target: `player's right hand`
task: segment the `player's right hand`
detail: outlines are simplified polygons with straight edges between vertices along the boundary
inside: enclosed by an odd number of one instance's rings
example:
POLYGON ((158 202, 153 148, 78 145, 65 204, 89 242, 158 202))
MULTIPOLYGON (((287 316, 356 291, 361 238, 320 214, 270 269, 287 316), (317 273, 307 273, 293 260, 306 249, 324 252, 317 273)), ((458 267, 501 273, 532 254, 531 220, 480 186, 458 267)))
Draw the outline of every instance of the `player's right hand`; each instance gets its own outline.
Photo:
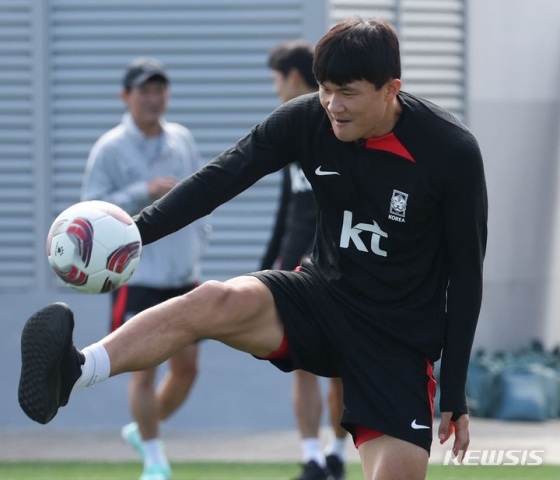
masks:
POLYGON ((438 436, 441 444, 445 443, 454 433, 455 437, 452 449, 453 454, 461 463, 470 443, 469 424, 469 414, 462 414, 456 421, 451 421, 452 412, 442 412, 440 424, 438 431, 438 436))
POLYGON ((178 178, 171 176, 165 176, 156 178, 148 182, 148 192, 151 197, 158 198, 162 197, 166 194, 179 182, 178 178))

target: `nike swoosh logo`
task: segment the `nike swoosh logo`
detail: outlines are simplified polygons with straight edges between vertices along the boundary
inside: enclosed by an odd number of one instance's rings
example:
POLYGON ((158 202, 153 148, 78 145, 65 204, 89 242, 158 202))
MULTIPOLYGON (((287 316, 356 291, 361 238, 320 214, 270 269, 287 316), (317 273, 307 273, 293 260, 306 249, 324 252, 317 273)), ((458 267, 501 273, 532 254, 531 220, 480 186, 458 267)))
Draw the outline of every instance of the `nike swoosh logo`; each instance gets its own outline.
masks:
POLYGON ((430 429, 431 427, 424 425, 420 425, 416 423, 416 419, 414 419, 411 424, 411 427, 414 429, 430 429))
POLYGON ((320 166, 315 170, 315 174, 319 176, 330 175, 340 175, 340 173, 335 171, 325 171, 321 170, 321 166, 320 166))

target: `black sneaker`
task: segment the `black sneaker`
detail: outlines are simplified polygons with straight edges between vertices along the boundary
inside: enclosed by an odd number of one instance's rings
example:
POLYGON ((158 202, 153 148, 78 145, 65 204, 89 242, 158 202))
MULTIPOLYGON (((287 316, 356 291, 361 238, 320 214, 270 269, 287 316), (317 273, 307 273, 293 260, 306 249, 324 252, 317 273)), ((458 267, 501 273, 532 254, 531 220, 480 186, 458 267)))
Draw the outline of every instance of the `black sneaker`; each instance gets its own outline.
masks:
POLYGON ((21 341, 22 366, 18 392, 18 398, 21 407, 28 417, 41 424, 46 424, 57 414, 58 408, 67 404, 73 387, 75 383, 81 375, 81 366, 85 361, 85 357, 74 346, 72 342, 72 336, 74 325, 73 313, 67 305, 62 303, 54 303, 40 310, 30 317, 23 329, 21 341))
POLYGON ((334 480, 345 480, 346 476, 345 468, 344 464, 337 455, 332 454, 327 456, 326 457, 326 462, 327 466, 331 473, 334 480))
POLYGON ((293 480, 334 480, 327 468, 321 468, 315 461, 311 460, 303 465, 303 469, 301 475, 293 480))

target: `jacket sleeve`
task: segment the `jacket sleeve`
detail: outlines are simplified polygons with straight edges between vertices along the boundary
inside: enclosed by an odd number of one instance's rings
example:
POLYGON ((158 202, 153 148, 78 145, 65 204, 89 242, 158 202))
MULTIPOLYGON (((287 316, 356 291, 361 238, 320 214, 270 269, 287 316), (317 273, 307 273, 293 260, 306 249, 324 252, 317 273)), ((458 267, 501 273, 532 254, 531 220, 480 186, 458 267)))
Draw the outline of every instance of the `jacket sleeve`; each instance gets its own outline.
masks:
POLYGON ((458 154, 446 172, 444 210, 445 233, 450 261, 449 283, 447 293, 447 312, 441 366, 440 385, 441 389, 440 408, 442 412, 453 412, 452 420, 468 412, 465 390, 468 366, 482 299, 483 277, 483 266, 487 237, 487 196, 484 172, 481 154, 474 138, 469 137, 466 148, 458 154))
POLYGON ((262 259, 260 268, 263 270, 271 268, 278 257, 282 240, 284 236, 285 230, 287 211, 291 193, 291 181, 288 167, 284 167, 282 174, 282 187, 280 199, 271 238, 267 245, 267 249, 262 259))

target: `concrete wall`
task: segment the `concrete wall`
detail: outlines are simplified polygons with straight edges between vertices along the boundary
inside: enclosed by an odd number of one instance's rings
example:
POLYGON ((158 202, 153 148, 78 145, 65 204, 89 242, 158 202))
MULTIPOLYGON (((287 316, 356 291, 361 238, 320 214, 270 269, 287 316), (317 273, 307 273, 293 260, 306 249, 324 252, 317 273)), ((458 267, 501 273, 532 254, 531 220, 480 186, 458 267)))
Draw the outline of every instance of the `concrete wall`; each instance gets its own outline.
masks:
POLYGON ((544 340, 549 346, 560 342, 560 323, 558 319, 558 301, 560 263, 558 259, 559 232, 558 201, 558 151, 560 72, 560 3, 555 0, 536 0, 529 2, 518 0, 469 0, 468 5, 468 123, 479 140, 485 160, 489 197, 489 239, 485 275, 485 295, 476 344, 490 349, 523 347, 532 337, 544 340))

